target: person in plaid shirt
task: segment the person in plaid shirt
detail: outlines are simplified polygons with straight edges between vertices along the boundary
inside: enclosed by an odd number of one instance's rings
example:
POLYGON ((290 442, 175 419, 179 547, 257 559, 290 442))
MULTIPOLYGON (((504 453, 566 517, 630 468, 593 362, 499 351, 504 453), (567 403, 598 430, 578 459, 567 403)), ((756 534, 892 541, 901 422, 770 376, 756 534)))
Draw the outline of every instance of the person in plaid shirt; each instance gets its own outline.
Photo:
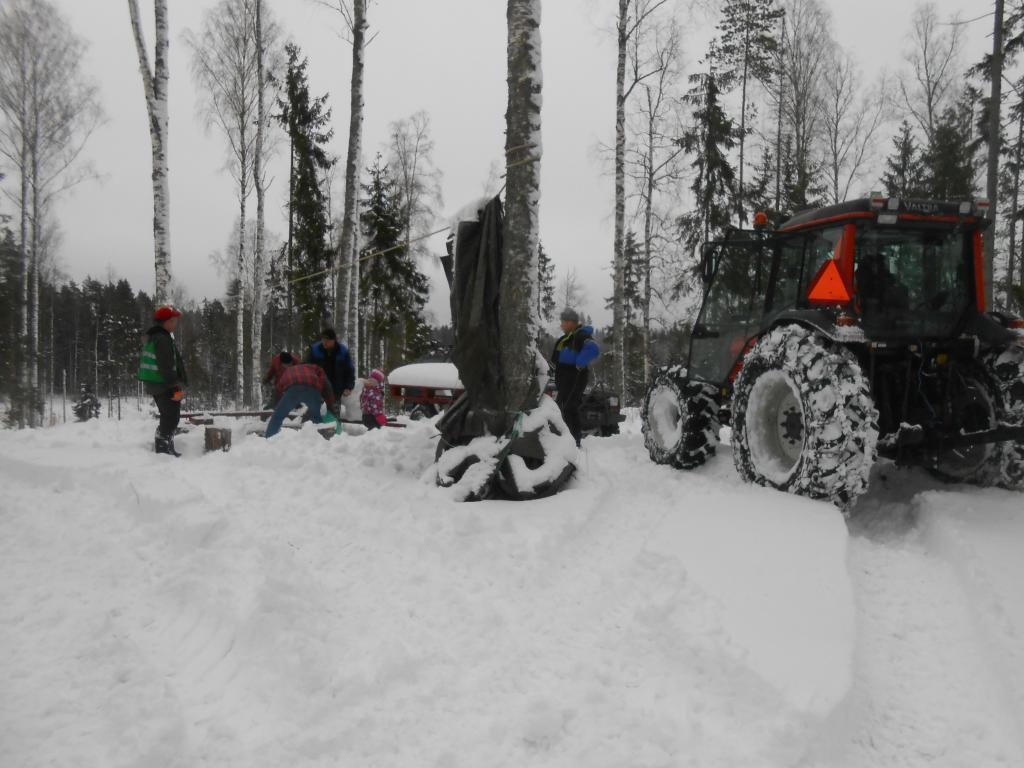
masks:
POLYGON ((279 354, 273 356, 269 367, 263 378, 263 383, 274 386, 270 407, 275 407, 280 398, 276 385, 278 379, 282 374, 287 366, 294 361, 294 357, 286 350, 282 350, 279 354))
POLYGON ((305 405, 307 409, 304 419, 309 418, 315 423, 321 423, 320 408, 325 401, 330 409, 335 410, 335 397, 331 386, 322 368, 316 365, 303 363, 295 364, 292 359, 291 363, 286 363, 276 382, 276 391, 279 401, 267 425, 265 435, 268 439, 278 433, 284 420, 292 410, 300 405, 305 405))

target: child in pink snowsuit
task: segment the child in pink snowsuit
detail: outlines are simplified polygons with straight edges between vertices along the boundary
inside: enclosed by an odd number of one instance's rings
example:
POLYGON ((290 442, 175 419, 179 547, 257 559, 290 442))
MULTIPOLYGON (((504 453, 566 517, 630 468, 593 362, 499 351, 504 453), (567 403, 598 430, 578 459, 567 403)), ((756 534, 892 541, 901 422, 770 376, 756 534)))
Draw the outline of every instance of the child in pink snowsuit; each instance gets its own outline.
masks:
POLYGON ((360 397, 360 408, 362 412, 362 419, 365 426, 370 430, 382 427, 387 421, 384 408, 384 393, 385 375, 380 369, 374 369, 370 374, 370 378, 365 380, 360 397))

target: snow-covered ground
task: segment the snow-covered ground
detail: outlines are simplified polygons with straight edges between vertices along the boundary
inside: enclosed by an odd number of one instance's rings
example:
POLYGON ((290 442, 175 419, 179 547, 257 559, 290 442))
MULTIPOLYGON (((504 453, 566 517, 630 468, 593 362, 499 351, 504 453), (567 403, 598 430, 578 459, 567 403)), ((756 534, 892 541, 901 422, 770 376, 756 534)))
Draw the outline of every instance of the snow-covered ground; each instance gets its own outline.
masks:
POLYGON ((827 505, 740 484, 727 448, 702 470, 685 474, 649 462, 634 419, 619 438, 585 440, 581 472, 568 491, 542 502, 461 504, 426 480, 435 445, 429 423, 325 441, 310 428, 263 441, 237 426, 231 452, 203 455, 201 428, 177 440, 182 460, 152 455, 152 421, 102 421, 0 435, 0 766, 360 766, 576 766, 937 767, 1024 766, 1024 497, 1003 492, 938 486, 919 474, 876 469, 872 490, 847 520, 827 505))

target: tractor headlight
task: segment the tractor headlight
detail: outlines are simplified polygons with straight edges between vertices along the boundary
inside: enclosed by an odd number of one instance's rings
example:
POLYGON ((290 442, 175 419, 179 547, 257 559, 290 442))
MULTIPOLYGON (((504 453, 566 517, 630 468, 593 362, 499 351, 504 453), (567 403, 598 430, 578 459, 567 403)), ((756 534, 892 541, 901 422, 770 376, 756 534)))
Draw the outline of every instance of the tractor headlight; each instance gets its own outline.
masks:
POLYGON ((608 405, 615 408, 619 407, 619 397, 612 396, 608 398, 608 405))

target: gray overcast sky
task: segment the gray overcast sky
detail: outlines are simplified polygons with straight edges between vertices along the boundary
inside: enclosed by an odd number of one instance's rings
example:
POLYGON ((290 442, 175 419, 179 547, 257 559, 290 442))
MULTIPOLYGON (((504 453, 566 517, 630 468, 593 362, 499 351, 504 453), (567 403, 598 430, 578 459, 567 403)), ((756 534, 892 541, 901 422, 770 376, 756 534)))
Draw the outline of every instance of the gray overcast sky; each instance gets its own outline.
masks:
MULTIPOLYGON (((431 115, 436 165, 442 170, 446 216, 482 194, 493 162, 502 160, 505 103, 505 0, 381 0, 370 8, 369 21, 377 36, 368 50, 365 87, 364 166, 386 139, 388 123, 422 109, 431 115)), ((604 321, 603 297, 610 293, 612 178, 603 175, 593 148, 612 139, 614 113, 614 48, 607 31, 614 19, 615 0, 545 0, 542 24, 544 83, 541 237, 561 276, 570 265, 578 268, 588 294, 585 309, 604 321)), ((108 122, 91 138, 86 154, 103 178, 75 189, 57 208, 64 239, 59 255, 62 267, 73 279, 111 274, 128 278, 135 288, 153 289, 149 136, 141 84, 125 0, 54 0, 90 47, 84 67, 99 84, 108 122)), ((170 161, 172 273, 192 297, 221 297, 225 281, 210 261, 210 253, 225 249, 237 210, 232 184, 224 168, 224 142, 216 132, 206 133, 196 115, 196 101, 182 32, 199 28, 203 14, 216 0, 170 0, 170 161)), ((334 152, 343 158, 347 139, 350 48, 339 36, 341 17, 309 0, 267 0, 286 33, 307 54, 313 92, 330 92, 335 127, 334 152)), ((869 80, 881 68, 898 71, 914 2, 908 0, 825 0, 833 15, 836 40, 856 54, 869 80)), ((270 169, 273 182, 268 198, 268 228, 283 234, 286 165, 280 153, 270 169)), ((704 14, 682 18, 689 35, 684 42, 684 58, 691 68, 703 54, 710 24, 704 14)), ((989 0, 936 0, 941 14, 973 18, 991 9, 989 0)), ((990 19, 968 25, 964 58, 975 62, 989 43, 990 19)), ((432 269, 435 291, 430 307, 447 322, 447 297, 439 269, 432 269)), ((152 2, 143 0, 147 44, 152 47, 152 2)), ((443 234, 432 244, 437 253, 443 251, 443 234)), ((888 152, 891 130, 879 138, 888 152)))

